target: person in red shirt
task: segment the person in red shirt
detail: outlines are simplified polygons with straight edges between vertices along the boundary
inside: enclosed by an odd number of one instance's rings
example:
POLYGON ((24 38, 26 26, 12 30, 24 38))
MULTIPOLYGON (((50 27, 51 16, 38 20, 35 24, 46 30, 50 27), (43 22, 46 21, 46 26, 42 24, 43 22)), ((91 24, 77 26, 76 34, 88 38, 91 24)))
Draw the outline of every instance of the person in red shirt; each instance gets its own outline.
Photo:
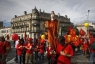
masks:
POLYGON ((1 59, 2 59, 1 48, 1 38, 0 36, 0 64, 1 64, 2 60, 1 59))
POLYGON ((83 50, 85 57, 87 56, 88 44, 88 42, 86 38, 84 38, 83 45, 83 50))
POLYGON ((22 61, 23 57, 22 54, 23 56, 24 47, 25 49, 24 40, 22 39, 20 39, 18 44, 17 45, 16 49, 17 49, 18 60, 18 64, 22 64, 20 63, 24 61, 22 61))
POLYGON ((1 61, 2 64, 6 64, 6 58, 9 51, 9 47, 10 48, 9 44, 2 35, 0 45, 0 55, 2 56, 1 61))
POLYGON ((28 41, 25 46, 26 50, 25 63, 26 64, 28 64, 29 58, 31 62, 31 64, 33 64, 33 52, 32 48, 33 46, 32 42, 32 38, 28 38, 28 41))
POLYGON ((57 61, 57 64, 71 64, 71 57, 73 57, 74 53, 72 46, 70 44, 67 44, 65 43, 65 38, 63 36, 61 36, 58 38, 59 43, 56 50, 56 54, 60 55, 58 56, 58 59, 57 59, 58 61, 57 61), (64 48, 64 50, 62 50, 64 48), (64 47, 65 47, 65 48, 64 47))
MULTIPOLYGON (((95 49, 93 49, 90 47, 90 64, 95 64, 94 62, 95 50, 95 49)), ((94 42, 95 44, 95 35, 94 33, 93 38, 90 39, 89 47, 90 46, 91 46, 94 42)))
POLYGON ((51 56, 52 58, 52 53, 53 49, 50 42, 49 44, 48 42, 48 45, 46 51, 48 62, 48 64, 51 64, 52 63, 52 59, 51 56))
POLYGON ((35 55, 35 60, 37 61, 39 57, 38 54, 39 51, 38 44, 36 44, 34 49, 35 55))
POLYGON ((39 47, 39 60, 43 60, 44 58, 44 45, 41 41, 39 47))

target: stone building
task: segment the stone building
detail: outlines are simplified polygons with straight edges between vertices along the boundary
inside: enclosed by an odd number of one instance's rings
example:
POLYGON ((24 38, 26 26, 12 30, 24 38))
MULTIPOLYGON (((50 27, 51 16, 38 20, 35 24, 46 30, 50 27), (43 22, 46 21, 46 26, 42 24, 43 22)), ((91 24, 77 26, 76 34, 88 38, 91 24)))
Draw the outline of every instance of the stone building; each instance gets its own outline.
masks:
POLYGON ((6 39, 6 37, 8 34, 11 40, 12 33, 11 30, 11 26, 7 27, 0 28, 0 36, 4 36, 6 39))
MULTIPOLYGON (((44 34, 45 28, 45 21, 50 19, 50 13, 47 13, 43 11, 40 10, 42 9, 38 10, 37 10, 36 6, 33 10, 32 8, 32 13, 27 14, 27 11, 24 11, 24 15, 19 16, 15 15, 15 17, 11 19, 11 23, 12 33, 16 33, 20 36, 23 37, 24 35, 25 30, 26 32, 26 33, 28 37, 33 37, 31 38, 37 37, 37 36, 42 34, 43 32, 44 34)), ((68 26, 73 24, 70 22, 70 17, 69 19, 66 14, 65 16, 60 16, 59 12, 56 16, 55 14, 55 18, 60 21, 60 27, 64 26, 68 26)))
POLYGON ((0 28, 3 28, 3 23, 4 22, 0 21, 0 28))
POLYGON ((86 33, 87 35, 87 31, 90 31, 91 34, 95 34, 95 23, 89 23, 89 25, 90 26, 86 27, 82 24, 80 24, 76 25, 76 27, 80 32, 80 29, 83 29, 86 33))

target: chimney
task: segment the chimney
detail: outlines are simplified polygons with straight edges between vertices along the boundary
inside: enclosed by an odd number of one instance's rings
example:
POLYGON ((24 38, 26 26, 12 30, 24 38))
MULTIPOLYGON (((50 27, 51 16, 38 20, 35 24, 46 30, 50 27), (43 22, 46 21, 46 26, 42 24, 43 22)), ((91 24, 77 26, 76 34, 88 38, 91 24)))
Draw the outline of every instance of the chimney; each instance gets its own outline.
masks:
POLYGON ((17 15, 15 15, 15 18, 17 18, 17 15))
POLYGON ((67 15, 65 15, 65 18, 67 18, 67 15))
POLYGON ((44 9, 43 12, 44 13, 45 13, 44 9))
POLYGON ((60 13, 58 13, 58 18, 60 15, 60 13))
POLYGON ((27 11, 24 11, 25 16, 27 13, 27 11))
POLYGON ((41 12, 41 9, 39 9, 39 12, 41 12))

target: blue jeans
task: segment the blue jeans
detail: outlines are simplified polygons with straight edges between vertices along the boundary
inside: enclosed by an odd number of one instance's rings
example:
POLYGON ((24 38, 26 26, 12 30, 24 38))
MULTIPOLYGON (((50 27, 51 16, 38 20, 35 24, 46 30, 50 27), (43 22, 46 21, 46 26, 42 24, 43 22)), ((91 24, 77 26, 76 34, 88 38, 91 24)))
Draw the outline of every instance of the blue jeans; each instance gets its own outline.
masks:
POLYGON ((20 54, 20 57, 18 54, 18 64, 21 64, 23 58, 20 54))
POLYGON ((15 49, 15 54, 16 52, 15 59, 13 60, 18 61, 17 49, 15 49))
POLYGON ((39 53, 39 60, 43 60, 44 58, 44 53, 39 53))
POLYGON ((52 61, 50 57, 46 57, 48 58, 48 64, 52 64, 52 61))
POLYGON ((36 51, 35 54, 35 60, 38 60, 39 56, 38 58, 38 51, 36 51))
POLYGON ((94 58, 95 52, 91 52, 90 55, 90 64, 94 64, 94 58))

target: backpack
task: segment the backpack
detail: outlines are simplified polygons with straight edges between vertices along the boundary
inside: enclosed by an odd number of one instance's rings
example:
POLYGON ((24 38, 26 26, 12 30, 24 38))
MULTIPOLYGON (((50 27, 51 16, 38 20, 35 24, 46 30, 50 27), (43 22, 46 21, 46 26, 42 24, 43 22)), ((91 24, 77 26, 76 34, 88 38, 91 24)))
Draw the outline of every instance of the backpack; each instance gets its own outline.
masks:
POLYGON ((95 50, 95 41, 91 44, 90 48, 95 50))

